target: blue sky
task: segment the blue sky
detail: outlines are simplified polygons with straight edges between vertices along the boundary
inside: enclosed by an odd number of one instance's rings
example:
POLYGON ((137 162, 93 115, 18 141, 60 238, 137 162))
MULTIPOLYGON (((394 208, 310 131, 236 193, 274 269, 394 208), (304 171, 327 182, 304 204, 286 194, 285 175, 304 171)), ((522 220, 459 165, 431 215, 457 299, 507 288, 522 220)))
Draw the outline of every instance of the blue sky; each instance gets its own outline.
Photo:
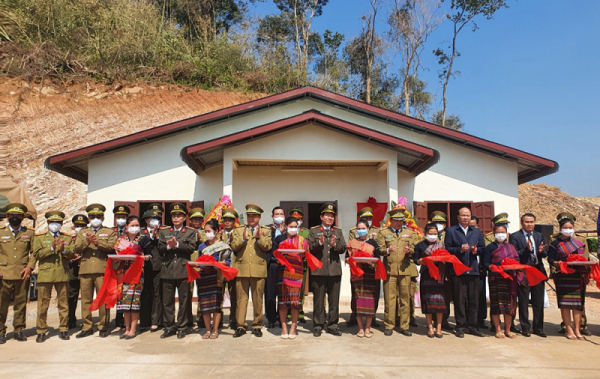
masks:
MULTIPOLYGON (((573 196, 600 196, 600 124, 595 109, 599 109, 600 69, 600 28, 596 19, 600 12, 600 0, 508 0, 510 8, 500 10, 493 20, 478 19, 479 31, 463 30, 459 36, 458 49, 462 56, 454 62, 461 75, 451 81, 448 88, 448 111, 460 115, 468 133, 557 161, 560 166, 560 171, 535 182, 557 186, 573 196)), ((357 35, 361 27, 360 16, 368 10, 369 0, 330 0, 321 17, 313 22, 314 31, 322 32, 328 29, 344 34, 347 40, 357 35)), ((432 51, 451 37, 451 25, 447 21, 432 35, 423 53, 424 66, 430 70, 421 72, 420 78, 428 83, 428 90, 436 96, 435 110, 441 108, 441 88, 437 74, 439 67, 432 51)), ((272 2, 256 5, 252 12, 260 15, 278 12, 272 2)), ((386 30, 384 11, 377 21, 380 33, 386 30)), ((395 65, 399 60, 390 52, 391 63, 395 65)))

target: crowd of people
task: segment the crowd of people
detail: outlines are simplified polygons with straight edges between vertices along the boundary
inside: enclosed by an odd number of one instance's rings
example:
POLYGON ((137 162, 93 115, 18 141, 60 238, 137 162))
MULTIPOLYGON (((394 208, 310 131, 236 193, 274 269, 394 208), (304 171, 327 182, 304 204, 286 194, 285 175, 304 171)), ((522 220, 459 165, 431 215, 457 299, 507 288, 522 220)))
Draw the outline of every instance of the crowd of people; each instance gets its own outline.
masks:
POLYGON ((543 235, 535 230, 536 216, 527 212, 520 217, 521 230, 508 234, 508 214, 502 213, 493 218, 493 231, 485 236, 467 206, 458 211, 456 224, 449 227, 446 213, 433 211, 422 236, 406 226, 406 211, 398 207, 387 212, 390 226, 374 226, 372 208, 361 208, 346 241, 341 229, 335 226, 336 205, 328 202, 320 208, 320 225, 304 229, 302 210, 275 207, 272 212, 273 224, 260 225, 263 209, 254 204, 245 205, 245 225, 235 227, 240 215, 232 208, 224 209, 218 219, 206 220, 203 208, 187 209, 183 203, 172 203, 168 210, 172 225, 161 226, 164 210, 160 204, 151 204, 140 217, 131 214, 127 206, 114 207, 115 227, 104 226, 105 206, 91 203, 85 213, 72 216, 74 236, 61 230, 66 214, 57 210, 47 212, 48 231, 37 235, 21 223, 28 208, 13 202, 6 207, 7 225, 0 232, 0 345, 6 342, 8 309, 13 297, 13 338, 24 342, 27 297, 31 272, 38 265, 36 343, 48 339, 47 315, 53 289, 57 295, 60 340, 70 340, 69 330, 77 326, 76 310, 81 296, 81 328, 75 338, 83 338, 95 334, 92 313, 98 311, 97 329, 101 338, 109 336, 110 308, 116 308, 115 326, 122 328, 121 339, 135 339, 139 328, 153 332, 162 331, 160 338, 183 338, 196 323, 203 339, 217 339, 223 324, 223 305, 227 294, 230 300, 229 326, 237 339, 250 332, 261 338, 265 311, 268 328, 281 328, 281 339, 296 339, 298 323, 306 323, 304 301, 307 285, 313 294, 312 333, 317 338, 324 332, 340 337, 339 308, 343 260, 350 266, 352 297, 349 326, 357 326, 357 337, 372 338, 372 328, 381 326, 376 319, 382 282, 384 297, 384 336, 392 336, 396 328, 402 336, 412 336, 410 328, 416 326, 414 298, 419 275, 420 309, 426 317, 427 337, 443 338, 443 329, 462 339, 466 333, 482 337, 487 318, 486 281, 489 287, 491 329, 497 338, 545 336, 544 327, 544 298, 547 275, 543 260, 547 258, 563 322, 561 331, 570 340, 584 340, 588 333, 585 315, 585 295, 590 276, 599 280, 597 264, 589 263, 590 253, 585 239, 574 233, 576 217, 565 212, 556 216, 561 229, 546 246, 543 235), (250 328, 246 318, 250 295, 254 311, 250 328), (195 283, 198 315, 191 313, 195 283), (451 301, 454 305, 454 328, 448 322, 451 301), (519 310, 520 329, 513 323, 519 310), (533 318, 529 317, 530 302, 533 318))

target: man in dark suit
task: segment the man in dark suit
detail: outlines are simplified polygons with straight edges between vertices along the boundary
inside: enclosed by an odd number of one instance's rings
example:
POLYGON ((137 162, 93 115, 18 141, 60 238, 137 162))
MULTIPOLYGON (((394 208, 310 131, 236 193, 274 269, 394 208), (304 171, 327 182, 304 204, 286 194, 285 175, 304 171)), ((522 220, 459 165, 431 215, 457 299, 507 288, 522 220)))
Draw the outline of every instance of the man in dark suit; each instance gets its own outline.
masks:
POLYGON ((445 245, 447 250, 452 254, 458 257, 462 263, 472 269, 459 276, 456 275, 455 271, 451 268, 451 279, 453 282, 453 290, 454 308, 456 324, 456 336, 463 339, 465 330, 474 335, 479 337, 483 337, 477 326, 477 321, 480 285, 478 257, 484 252, 484 242, 483 235, 480 230, 469 225, 471 218, 471 212, 469 208, 463 206, 458 213, 458 225, 447 228, 445 239, 445 245))
POLYGON ((277 205, 272 212, 273 224, 267 225, 271 230, 272 244, 272 248, 267 254, 267 276, 265 286, 265 299, 264 299, 268 330, 276 327, 276 323, 279 323, 279 316, 277 308, 277 272, 279 264, 278 260, 272 255, 275 250, 275 238, 282 234, 286 233, 285 220, 285 213, 284 209, 277 205))
MULTIPOLYGON (((527 213, 521 216, 521 223, 522 229, 515 233, 511 234, 509 242, 513 245, 519 255, 521 264, 529 265, 536 268, 546 276, 546 272, 541 258, 547 258, 547 252, 542 234, 534 230, 536 219, 535 215, 531 213, 527 213)), ((547 337, 543 331, 545 280, 534 286, 530 286, 518 285, 518 297, 519 317, 521 325, 522 335, 530 338, 532 330, 532 326, 528 316, 528 307, 530 293, 533 312, 533 333, 541 337, 547 337)))

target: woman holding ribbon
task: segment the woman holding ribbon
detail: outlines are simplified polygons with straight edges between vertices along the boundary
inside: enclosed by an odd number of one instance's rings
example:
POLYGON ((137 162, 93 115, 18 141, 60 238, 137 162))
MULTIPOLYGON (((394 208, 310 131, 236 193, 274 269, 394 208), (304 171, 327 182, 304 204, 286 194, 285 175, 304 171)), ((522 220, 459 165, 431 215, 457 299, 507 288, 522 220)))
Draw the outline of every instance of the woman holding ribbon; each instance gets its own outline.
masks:
MULTIPOLYGON (((201 266, 200 274, 200 278, 196 280, 198 290, 199 306, 207 331, 202 337, 204 339, 214 339, 218 338, 219 332, 219 326, 221 315, 221 308, 223 300, 223 275, 221 269, 214 266, 201 266), (212 330, 211 329, 211 315, 213 319, 212 330)), ((211 219, 204 224, 204 232, 207 240, 199 246, 199 257, 196 261, 213 261, 207 257, 211 257, 217 262, 217 266, 231 266, 231 258, 232 252, 230 246, 226 243, 218 239, 216 235, 219 231, 219 225, 216 219, 211 219)))
POLYGON ((376 268, 380 265, 379 276, 383 270, 383 275, 385 275, 385 269, 382 262, 379 260, 372 263, 356 263, 355 259, 359 257, 374 257, 379 259, 379 251, 377 243, 372 239, 368 238, 369 227, 368 220, 362 219, 356 223, 356 239, 350 240, 347 246, 347 251, 349 256, 348 260, 351 270, 351 280, 353 301, 355 301, 356 313, 356 318, 359 329, 356 337, 361 337, 371 338, 372 336, 370 329, 372 321, 376 314, 376 307, 375 300, 380 290, 381 279, 387 279, 379 277, 376 268), (366 320, 363 324, 363 316, 366 320))
MULTIPOLYGON (((135 264, 136 260, 120 260, 116 270, 117 286, 118 296, 116 306, 117 312, 123 313, 126 328, 125 332, 121 335, 120 339, 133 339, 136 335, 136 329, 139 318, 141 293, 142 293, 144 281, 143 266, 139 267, 135 264), (129 270, 141 270, 138 284, 122 282, 125 275, 129 270)), ((138 216, 129 216, 126 221, 126 228, 125 232, 117 241, 115 248, 117 254, 122 253, 133 254, 144 257, 144 260, 151 259, 152 246, 150 238, 146 235, 140 233, 140 224, 138 216)))

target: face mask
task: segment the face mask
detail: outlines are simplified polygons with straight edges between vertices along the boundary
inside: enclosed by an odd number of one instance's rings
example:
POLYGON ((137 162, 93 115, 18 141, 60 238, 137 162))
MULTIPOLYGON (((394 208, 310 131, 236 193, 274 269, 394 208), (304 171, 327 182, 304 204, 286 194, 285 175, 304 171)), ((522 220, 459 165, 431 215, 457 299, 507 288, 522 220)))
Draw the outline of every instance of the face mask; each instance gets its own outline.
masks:
POLYGON ((52 233, 56 233, 60 230, 62 225, 59 223, 53 222, 48 225, 49 229, 52 233))
POLYGON ((302 221, 298 221, 298 228, 302 225, 302 221))
POLYGON ((215 238, 215 233, 213 232, 206 232, 205 235, 208 240, 211 240, 215 238))
POLYGON ((367 222, 369 227, 371 227, 372 223, 372 220, 368 220, 367 222))
POLYGON ((82 229, 82 227, 77 227, 74 229, 76 234, 78 234, 82 229))
POLYGON ((561 229, 561 234, 567 237, 571 237, 574 233, 574 229, 561 229))
POLYGON ((130 227, 128 228, 127 229, 128 233, 134 234, 138 234, 140 231, 140 227, 130 227))
POLYGON ((101 219, 95 218, 96 219, 92 219, 90 223, 93 228, 99 228, 102 224, 103 221, 101 219))
POLYGON ((117 226, 122 227, 126 225, 126 219, 125 219, 120 218, 116 220, 116 222, 117 226))
POLYGON ((444 227, 442 224, 436 224, 436 225, 438 232, 439 232, 443 231, 444 227))
POLYGON ((505 241, 507 237, 507 233, 495 233, 495 237, 497 241, 502 242, 504 242, 505 241))
POLYGON ((160 225, 160 221, 157 219, 152 219, 149 224, 150 224, 151 227, 154 228, 158 227, 160 225))
POLYGON ((14 227, 18 227, 21 223, 22 220, 18 217, 10 217, 8 220, 10 225, 14 227))
POLYGON ((273 219, 275 224, 280 225, 282 222, 283 224, 284 218, 282 217, 276 217, 273 219))
POLYGON ((298 229, 297 227, 295 228, 288 228, 287 230, 288 234, 292 235, 296 235, 298 233, 298 229))
POLYGON ((427 241, 432 242, 433 242, 437 241, 438 237, 438 235, 428 235, 430 234, 426 235, 426 237, 427 241))
POLYGON ((368 231, 369 230, 363 229, 357 229, 357 231, 356 231, 358 236, 361 237, 365 237, 367 235, 368 231))

